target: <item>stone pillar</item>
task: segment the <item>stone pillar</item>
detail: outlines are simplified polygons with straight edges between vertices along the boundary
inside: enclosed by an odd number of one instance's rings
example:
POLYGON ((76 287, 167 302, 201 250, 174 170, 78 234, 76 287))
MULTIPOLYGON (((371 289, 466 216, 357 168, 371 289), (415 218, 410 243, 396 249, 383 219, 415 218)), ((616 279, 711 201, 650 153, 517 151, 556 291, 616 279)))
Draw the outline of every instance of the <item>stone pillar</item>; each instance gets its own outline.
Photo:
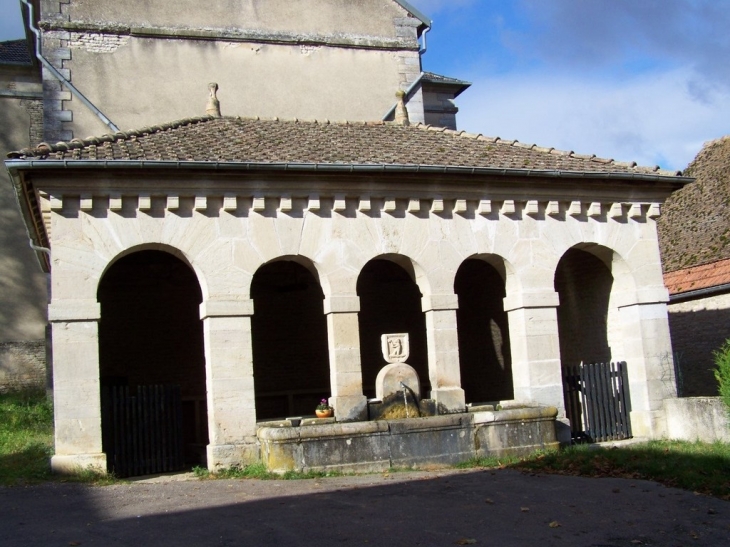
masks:
POLYGON ((100 316, 100 305, 94 300, 64 300, 49 304, 49 321, 52 326, 53 348, 53 369, 55 444, 55 453, 51 460, 52 472, 65 474, 92 467, 104 472, 107 468, 106 456, 102 450, 98 323, 100 316))
POLYGON ((327 320, 331 391, 330 405, 335 408, 335 415, 338 421, 354 421, 367 419, 367 400, 362 391, 362 372, 360 350, 358 313, 360 309, 358 296, 338 296, 324 299, 324 310, 327 320))
POLYGON ((256 442, 256 416, 252 350, 251 317, 253 313, 253 300, 233 300, 229 301, 207 300, 200 305, 200 312, 204 325, 209 443, 207 450, 208 468, 212 470, 250 463, 259 460, 259 451, 256 442))
POLYGON ((665 288, 641 291, 626 298, 621 298, 622 302, 618 304, 623 332, 623 353, 615 358, 627 362, 631 408, 632 433, 636 437, 661 438, 666 435, 666 419, 663 400, 677 397, 675 375, 667 312, 668 293, 665 288))
POLYGON ((461 387, 456 310, 458 309, 458 296, 454 294, 445 295, 431 295, 422 297, 422 309, 426 316, 427 342, 428 353, 429 375, 431 386, 431 398, 435 400, 439 412, 463 412, 466 408, 464 391, 461 387))
POLYGON ((509 294, 504 300, 504 309, 508 315, 510 340, 512 359, 512 368, 515 400, 524 403, 556 407, 558 411, 557 435, 560 442, 570 442, 570 428, 565 412, 560 354, 557 308, 559 301, 558 293, 553 290, 509 294))

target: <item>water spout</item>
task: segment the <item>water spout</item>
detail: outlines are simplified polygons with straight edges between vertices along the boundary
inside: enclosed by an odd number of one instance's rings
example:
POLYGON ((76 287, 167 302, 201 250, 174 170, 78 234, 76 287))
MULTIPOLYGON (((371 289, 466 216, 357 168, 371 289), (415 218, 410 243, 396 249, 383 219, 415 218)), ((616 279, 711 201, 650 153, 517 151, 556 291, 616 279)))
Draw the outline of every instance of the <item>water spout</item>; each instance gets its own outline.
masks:
POLYGON ((403 389, 404 405, 406 414, 406 418, 409 418, 409 411, 407 399, 407 391, 410 389, 403 383, 405 382, 400 381, 400 384, 403 389))

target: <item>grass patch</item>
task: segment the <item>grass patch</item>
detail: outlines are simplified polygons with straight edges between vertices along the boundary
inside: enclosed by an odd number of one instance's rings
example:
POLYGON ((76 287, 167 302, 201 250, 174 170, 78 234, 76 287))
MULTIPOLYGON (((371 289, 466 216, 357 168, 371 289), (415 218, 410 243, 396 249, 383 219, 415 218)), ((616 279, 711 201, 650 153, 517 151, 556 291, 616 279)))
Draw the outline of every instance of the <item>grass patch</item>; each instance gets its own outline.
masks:
POLYGON ((212 472, 205 468, 201 467, 194 467, 193 471, 196 477, 203 480, 210 479, 248 479, 271 480, 300 480, 339 476, 343 476, 342 473, 336 472, 310 471, 306 472, 288 471, 283 474, 279 474, 268 471, 263 463, 256 463, 241 467, 233 467, 212 472))
POLYGON ((9 485, 40 481, 49 479, 51 475, 49 459, 53 451, 53 413, 51 404, 43 391, 35 391, 0 395, 0 484, 9 485))
POLYGON ((125 480, 117 478, 114 474, 101 471, 97 468, 90 467, 86 468, 78 468, 74 473, 61 476, 54 476, 53 479, 59 482, 82 483, 97 486, 106 486, 129 482, 125 480))
POLYGON ((671 486, 730 500, 730 444, 675 441, 652 441, 619 448, 605 448, 594 445, 578 445, 554 451, 537 453, 523 458, 493 458, 465 462, 464 467, 511 468, 525 471, 596 477, 613 477, 650 480, 671 486))
POLYGON ((74 474, 57 477, 51 474, 50 459, 53 453, 53 410, 51 401, 47 398, 45 392, 39 390, 0 395, 0 485, 7 486, 38 483, 42 481, 55 480, 66 482, 78 482, 100 486, 121 482, 116 477, 92 468, 80 469, 74 474))

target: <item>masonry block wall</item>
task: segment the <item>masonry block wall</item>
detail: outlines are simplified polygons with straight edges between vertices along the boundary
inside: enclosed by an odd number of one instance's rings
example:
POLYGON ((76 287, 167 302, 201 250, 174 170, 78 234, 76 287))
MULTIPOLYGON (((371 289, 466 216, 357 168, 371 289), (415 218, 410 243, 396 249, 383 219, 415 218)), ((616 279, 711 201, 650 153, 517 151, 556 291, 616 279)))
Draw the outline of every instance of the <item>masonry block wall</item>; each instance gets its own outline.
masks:
POLYGON ((730 336, 730 294, 723 294, 669 305, 669 322, 671 333, 672 345, 679 395, 688 397, 697 396, 714 396, 718 394, 717 385, 713 372, 714 368, 713 352, 719 349, 730 336))
POLYGON ((46 385, 46 353, 45 342, 41 340, 36 342, 0 342, 0 393, 7 393, 19 391, 44 389, 46 385))
MULTIPOLYGON (((0 278, 0 392, 28 389, 42 389, 46 388, 45 339, 47 292, 47 279, 40 267, 38 257, 29 247, 27 234, 19 211, 11 182, 5 169, 0 168, 0 278)), ((0 72, 0 158, 10 151, 37 145, 43 140, 41 85, 39 79, 30 66, 3 66, 0 72)))
MULTIPOLYGON (((41 20, 43 51, 48 61, 121 130, 199 115, 204 111, 208 82, 219 82, 223 115, 345 120, 380 120, 394 103, 396 90, 408 88, 421 74, 418 34, 423 23, 394 1, 358 3, 357 10, 338 0, 320 0, 202 3, 191 0, 154 2, 98 0, 92 4, 78 0, 44 0, 41 20)), ((44 69, 45 140, 53 143, 110 132, 109 128, 44 69)))

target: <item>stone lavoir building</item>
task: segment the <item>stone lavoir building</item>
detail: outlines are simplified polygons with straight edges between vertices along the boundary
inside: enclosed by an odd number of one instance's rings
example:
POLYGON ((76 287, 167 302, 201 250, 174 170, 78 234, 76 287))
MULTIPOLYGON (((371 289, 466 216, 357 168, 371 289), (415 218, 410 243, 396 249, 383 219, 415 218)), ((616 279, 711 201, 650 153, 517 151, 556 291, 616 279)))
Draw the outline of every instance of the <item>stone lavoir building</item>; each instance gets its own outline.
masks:
POLYGON ((51 273, 56 452, 51 463, 57 472, 89 464, 106 467, 100 393, 104 385, 181 384, 188 438, 203 444, 209 468, 240 464, 260 457, 257 421, 312 412, 320 397, 328 398, 342 427, 365 420, 378 372, 385 364, 379 352, 382 333, 409 333, 410 363, 440 414, 459 415, 472 403, 507 401, 558 408, 558 426, 565 421, 562 367, 582 361, 627 360, 634 436, 659 437, 666 433, 663 400, 676 396, 672 369, 664 364, 671 351, 656 222, 665 198, 690 180, 677 174, 404 121, 403 108, 396 108, 398 122, 339 123, 259 118, 205 117, 21 150, 6 161, 33 244, 51 249, 51 259, 42 266, 51 273))

